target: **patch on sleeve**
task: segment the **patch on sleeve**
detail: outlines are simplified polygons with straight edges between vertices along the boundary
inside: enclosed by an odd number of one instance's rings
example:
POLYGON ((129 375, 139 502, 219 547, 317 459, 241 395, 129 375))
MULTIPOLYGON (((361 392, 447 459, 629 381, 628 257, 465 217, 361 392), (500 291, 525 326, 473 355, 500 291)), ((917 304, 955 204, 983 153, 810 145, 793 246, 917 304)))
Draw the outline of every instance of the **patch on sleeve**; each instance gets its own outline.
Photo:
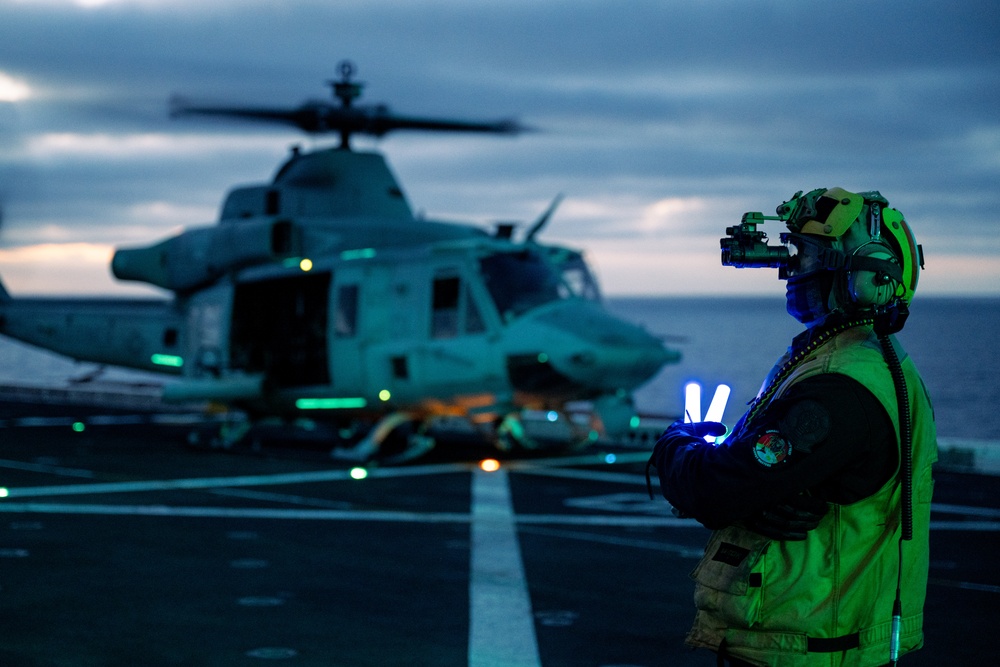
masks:
POLYGON ((815 446, 827 438, 831 427, 831 418, 828 409, 816 400, 807 399, 796 402, 779 422, 779 428, 795 446, 796 450, 802 453, 810 453, 815 446))
POLYGON ((776 430, 769 430, 760 435, 755 443, 753 452, 757 462, 766 467, 772 467, 781 463, 787 459, 790 455, 792 450, 791 444, 776 430))

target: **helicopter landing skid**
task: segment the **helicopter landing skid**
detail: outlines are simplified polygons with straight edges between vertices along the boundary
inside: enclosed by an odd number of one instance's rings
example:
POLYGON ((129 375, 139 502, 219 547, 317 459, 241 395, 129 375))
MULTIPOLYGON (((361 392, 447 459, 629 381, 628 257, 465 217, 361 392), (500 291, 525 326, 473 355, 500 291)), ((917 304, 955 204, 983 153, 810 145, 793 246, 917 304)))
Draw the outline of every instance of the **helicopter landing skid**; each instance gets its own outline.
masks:
POLYGON ((382 462, 389 464, 406 462, 421 457, 434 448, 435 440, 426 434, 426 424, 409 412, 395 412, 382 417, 362 440, 351 447, 336 447, 330 453, 331 458, 338 460, 360 462, 370 461, 383 453, 383 449, 387 448, 394 451, 381 458, 382 462))
POLYGON ((592 419, 588 419, 585 424, 579 423, 568 415, 551 411, 521 411, 508 413, 495 427, 495 445, 500 451, 510 453, 528 453, 541 450, 546 451, 558 450, 567 451, 576 451, 594 442, 596 434, 591 425, 592 419))

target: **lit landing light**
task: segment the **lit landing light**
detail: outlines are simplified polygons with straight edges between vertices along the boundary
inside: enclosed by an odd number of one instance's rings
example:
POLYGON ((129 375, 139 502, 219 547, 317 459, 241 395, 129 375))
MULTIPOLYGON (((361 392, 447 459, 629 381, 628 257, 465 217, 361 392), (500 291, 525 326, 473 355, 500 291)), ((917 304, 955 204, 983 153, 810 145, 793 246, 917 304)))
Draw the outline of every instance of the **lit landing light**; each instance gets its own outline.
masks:
POLYGON ((8 497, 9 493, 8 489, 3 487, 0 487, 0 498, 4 498, 8 497))
POLYGON ((488 472, 497 472, 500 468, 500 464, 498 460, 494 459, 485 459, 480 462, 479 466, 483 471, 488 472))
POLYGON ((313 267, 313 262, 307 258, 303 258, 299 263, 299 267, 302 271, 306 272, 310 271, 313 267))
POLYGON ((379 392, 378 396, 381 401, 386 402, 390 400, 391 394, 389 390, 384 389, 379 392))
POLYGON ((361 467, 355 467, 350 470, 350 475, 352 479, 358 480, 362 480, 368 477, 368 472, 365 468, 361 467))

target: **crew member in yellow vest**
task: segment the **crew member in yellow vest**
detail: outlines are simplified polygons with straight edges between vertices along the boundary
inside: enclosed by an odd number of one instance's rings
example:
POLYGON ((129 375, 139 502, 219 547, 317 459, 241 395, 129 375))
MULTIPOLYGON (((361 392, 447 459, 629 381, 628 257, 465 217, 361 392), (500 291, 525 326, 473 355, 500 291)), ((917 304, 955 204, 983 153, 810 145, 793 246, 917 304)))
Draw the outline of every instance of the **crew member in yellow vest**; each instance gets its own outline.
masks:
POLYGON ((806 327, 768 376, 754 402, 727 438, 722 424, 677 422, 664 432, 651 455, 663 494, 680 516, 692 516, 714 532, 694 573, 696 617, 686 643, 715 651, 720 666, 885 666, 923 645, 922 618, 928 570, 928 531, 932 488, 931 469, 937 450, 933 411, 918 371, 892 334, 903 327, 923 263, 922 254, 904 217, 877 192, 856 194, 835 187, 797 194, 778 208, 776 217, 750 212, 722 238, 723 264, 739 267, 773 266, 787 282, 787 310, 806 327), (781 234, 782 246, 771 246, 757 226, 766 220, 784 221, 789 231, 781 234))

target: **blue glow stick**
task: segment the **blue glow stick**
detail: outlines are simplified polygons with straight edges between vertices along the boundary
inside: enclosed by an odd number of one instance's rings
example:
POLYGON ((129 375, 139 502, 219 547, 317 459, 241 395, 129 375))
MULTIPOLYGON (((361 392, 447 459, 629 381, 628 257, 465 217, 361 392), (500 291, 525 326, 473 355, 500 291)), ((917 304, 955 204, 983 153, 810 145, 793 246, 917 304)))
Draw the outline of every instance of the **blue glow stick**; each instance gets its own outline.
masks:
POLYGON ((689 382, 684 386, 685 398, 685 423, 694 423, 702 421, 701 416, 701 392, 702 388, 700 384, 696 382, 689 382))
POLYGON ((728 385, 720 384, 716 389, 705 417, 705 421, 722 422, 725 409, 732 390, 728 385))

